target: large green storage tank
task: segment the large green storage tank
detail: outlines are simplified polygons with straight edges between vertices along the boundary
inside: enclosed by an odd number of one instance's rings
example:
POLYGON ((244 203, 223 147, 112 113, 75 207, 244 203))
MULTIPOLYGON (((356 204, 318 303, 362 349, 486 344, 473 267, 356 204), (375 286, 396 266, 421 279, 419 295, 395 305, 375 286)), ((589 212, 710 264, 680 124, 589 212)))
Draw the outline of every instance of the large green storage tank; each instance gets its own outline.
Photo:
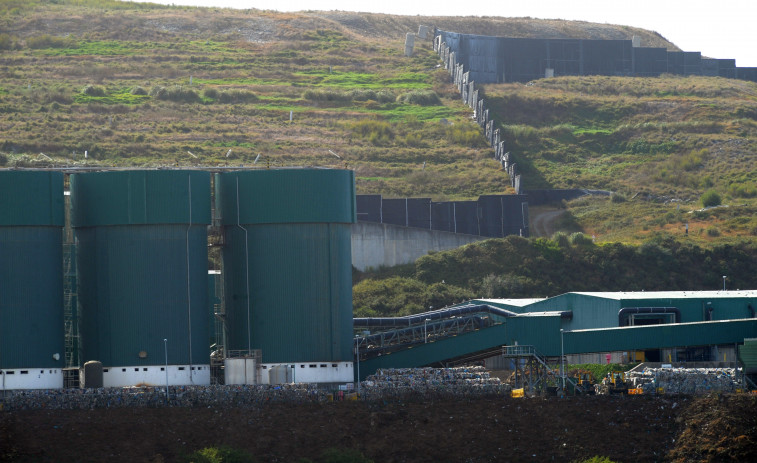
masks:
POLYGON ((210 222, 210 174, 202 171, 157 170, 83 173, 71 175, 72 224, 76 238, 81 349, 81 361, 102 361, 104 386, 113 387, 140 384, 210 384, 207 267, 207 227, 210 222))
POLYGON ((62 231, 64 223, 63 190, 63 174, 59 172, 37 171, 0 171, 0 357, 0 389, 43 389, 63 387, 64 348, 62 250, 62 231))
POLYGON ((348 382, 353 380, 352 326, 351 226, 356 220, 354 172, 347 170, 309 169, 239 171, 216 174, 215 181, 217 209, 224 232, 225 243, 223 253, 225 296, 229 351, 261 350, 263 367, 261 381, 267 382, 266 369, 288 367, 286 380, 298 382, 348 382))

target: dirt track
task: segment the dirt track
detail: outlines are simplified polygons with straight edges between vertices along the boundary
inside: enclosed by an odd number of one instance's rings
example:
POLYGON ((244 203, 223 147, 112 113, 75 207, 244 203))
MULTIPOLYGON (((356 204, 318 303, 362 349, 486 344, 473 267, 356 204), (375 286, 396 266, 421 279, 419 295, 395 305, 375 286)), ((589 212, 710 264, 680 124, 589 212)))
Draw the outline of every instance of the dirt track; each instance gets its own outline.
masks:
POLYGON ((272 404, 256 409, 176 408, 109 409, 62 411, 47 410, 0 412, 0 461, 84 462, 93 461, 178 461, 181 456, 204 447, 222 445, 247 449, 261 461, 295 461, 304 457, 316 459, 326 448, 357 449, 377 462, 484 461, 500 462, 569 461, 600 455, 619 461, 663 461, 674 457, 681 461, 757 461, 757 398, 743 395, 706 398, 598 397, 541 398, 523 399, 497 398, 466 400, 429 400, 384 404, 353 402, 296 405, 272 404))

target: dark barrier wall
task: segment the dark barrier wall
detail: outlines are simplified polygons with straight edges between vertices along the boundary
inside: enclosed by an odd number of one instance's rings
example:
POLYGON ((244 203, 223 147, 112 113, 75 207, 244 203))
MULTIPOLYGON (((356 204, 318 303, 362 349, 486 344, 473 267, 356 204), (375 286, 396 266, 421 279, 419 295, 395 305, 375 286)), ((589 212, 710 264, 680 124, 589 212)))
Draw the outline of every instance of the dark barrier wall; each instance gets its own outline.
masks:
POLYGON ((746 68, 736 68, 734 60, 720 60, 715 64, 702 59, 700 52, 667 51, 663 48, 652 48, 634 47, 631 40, 558 39, 496 37, 457 33, 437 30, 438 44, 444 43, 454 55, 455 63, 461 65, 464 72, 469 73, 469 81, 479 83, 526 82, 548 76, 575 75, 657 76, 666 72, 681 75, 709 75, 757 81, 757 72, 746 68))
POLYGON ((381 210, 382 204, 382 195, 358 195, 356 199, 357 219, 361 221, 382 223, 382 218, 381 210))
POLYGON ((482 196, 476 201, 433 202, 428 198, 381 199, 381 195, 357 195, 358 221, 373 222, 489 237, 501 237, 514 234, 528 237, 528 203, 526 195, 490 195, 482 196))
POLYGON ((407 212, 408 222, 406 226, 418 228, 431 228, 430 213, 431 198, 407 198, 407 212))

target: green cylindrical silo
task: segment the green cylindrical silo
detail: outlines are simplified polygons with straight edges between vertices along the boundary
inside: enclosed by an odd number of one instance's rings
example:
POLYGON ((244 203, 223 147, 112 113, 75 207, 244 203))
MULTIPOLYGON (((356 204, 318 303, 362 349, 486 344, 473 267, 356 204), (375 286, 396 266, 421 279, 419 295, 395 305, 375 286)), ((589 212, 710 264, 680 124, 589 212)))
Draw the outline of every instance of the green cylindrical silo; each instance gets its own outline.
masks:
POLYGON ((210 222, 210 176, 208 172, 156 170, 84 173, 71 175, 72 225, 75 229, 82 361, 98 360, 103 364, 103 382, 106 387, 142 384, 210 384, 208 335, 207 226, 210 222))
MULTIPOLYGON (((356 221, 354 175, 352 171, 316 169, 283 169, 229 172, 216 175, 216 208, 221 218, 225 238, 223 254, 228 350, 261 350, 263 367, 271 368, 286 363, 290 369, 287 380, 301 382, 352 382, 352 356, 351 344, 352 322, 351 225, 356 221)), ((265 370, 261 379, 266 383, 265 370)))
POLYGON ((0 390, 63 388, 64 350, 62 232, 64 221, 63 194, 63 174, 59 172, 37 171, 0 171, 0 390))

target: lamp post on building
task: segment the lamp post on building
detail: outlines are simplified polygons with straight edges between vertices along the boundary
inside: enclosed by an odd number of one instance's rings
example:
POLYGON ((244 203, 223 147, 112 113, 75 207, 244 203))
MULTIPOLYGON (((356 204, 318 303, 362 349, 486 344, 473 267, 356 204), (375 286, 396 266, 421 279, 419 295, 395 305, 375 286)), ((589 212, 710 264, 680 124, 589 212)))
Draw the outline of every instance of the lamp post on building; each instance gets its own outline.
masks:
POLYGON ((724 275, 722 276, 723 280, 723 291, 726 291, 726 276, 724 275))
POLYGON ((565 375, 564 354, 564 331, 561 327, 560 331, 561 343, 561 370, 562 386, 563 392, 565 389, 565 375))
POLYGON ((355 349, 356 355, 357 377, 357 391, 359 397, 360 391, 360 374, 359 365, 360 361, 359 356, 359 335, 355 335, 356 345, 355 349))
POLYGON ((427 318, 424 321, 424 343, 427 343, 427 323, 431 320, 427 318))
POLYGON ((168 363, 167 342, 167 338, 164 338, 164 342, 165 362, 166 384, 166 402, 170 401, 169 400, 169 389, 168 368, 168 363))

